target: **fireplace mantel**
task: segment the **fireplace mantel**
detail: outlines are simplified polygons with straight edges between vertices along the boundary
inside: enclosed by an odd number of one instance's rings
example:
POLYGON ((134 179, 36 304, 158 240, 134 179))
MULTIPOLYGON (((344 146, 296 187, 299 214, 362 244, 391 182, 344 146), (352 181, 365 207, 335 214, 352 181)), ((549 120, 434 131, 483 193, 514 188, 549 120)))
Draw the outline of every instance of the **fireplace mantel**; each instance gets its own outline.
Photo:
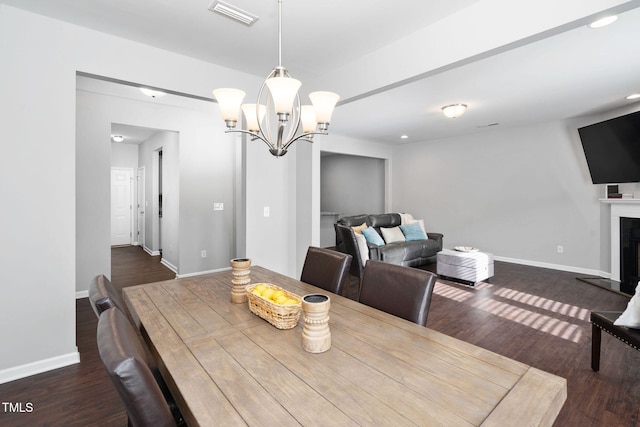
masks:
POLYGON ((640 198, 610 198, 608 199, 600 199, 601 203, 609 204, 611 207, 611 279, 620 283, 620 218, 624 217, 631 218, 640 218, 640 198))

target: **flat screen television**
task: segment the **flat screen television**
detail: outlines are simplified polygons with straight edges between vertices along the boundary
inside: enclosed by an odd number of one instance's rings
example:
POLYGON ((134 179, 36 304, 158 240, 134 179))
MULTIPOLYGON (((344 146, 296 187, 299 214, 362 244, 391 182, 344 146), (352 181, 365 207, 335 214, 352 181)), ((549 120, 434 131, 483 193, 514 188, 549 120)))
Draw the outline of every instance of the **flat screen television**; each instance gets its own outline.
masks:
POLYGON ((578 130, 593 184, 640 182, 640 111, 633 113, 591 125, 580 128, 578 130))

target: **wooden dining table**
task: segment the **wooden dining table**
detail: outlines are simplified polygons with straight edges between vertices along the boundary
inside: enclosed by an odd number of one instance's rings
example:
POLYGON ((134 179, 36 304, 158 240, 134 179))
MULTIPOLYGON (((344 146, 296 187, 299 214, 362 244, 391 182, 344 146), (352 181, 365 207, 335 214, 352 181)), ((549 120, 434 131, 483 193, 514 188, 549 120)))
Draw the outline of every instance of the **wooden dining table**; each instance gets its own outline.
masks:
POLYGON ((241 425, 262 426, 346 426, 350 425, 391 426, 551 426, 567 397, 567 388, 565 379, 473 345, 258 266, 252 266, 250 275, 251 283, 272 283, 300 296, 313 293, 330 295, 330 316, 331 348, 324 353, 308 353, 302 347, 303 313, 296 327, 286 330, 276 328, 250 311, 247 303, 231 303, 232 270, 124 288, 124 296, 128 307, 151 351, 189 427, 241 425))

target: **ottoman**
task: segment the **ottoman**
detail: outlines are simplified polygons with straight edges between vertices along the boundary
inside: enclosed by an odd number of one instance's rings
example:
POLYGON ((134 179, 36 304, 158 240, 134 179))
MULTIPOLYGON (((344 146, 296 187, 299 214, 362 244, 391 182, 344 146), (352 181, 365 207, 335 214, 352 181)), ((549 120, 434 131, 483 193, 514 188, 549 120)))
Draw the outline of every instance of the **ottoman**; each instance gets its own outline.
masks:
POLYGON ((463 252, 449 249, 445 249, 437 253, 437 274, 442 277, 450 278, 465 284, 474 285, 479 282, 494 276, 494 263, 493 254, 482 252, 463 252))

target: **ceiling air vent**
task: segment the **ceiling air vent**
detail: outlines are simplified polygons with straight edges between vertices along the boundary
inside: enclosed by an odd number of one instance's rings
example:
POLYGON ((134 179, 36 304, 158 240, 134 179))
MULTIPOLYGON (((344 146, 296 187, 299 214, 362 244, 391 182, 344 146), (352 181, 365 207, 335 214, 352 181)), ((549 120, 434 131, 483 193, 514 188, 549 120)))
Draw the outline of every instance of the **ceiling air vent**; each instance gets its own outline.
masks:
POLYGON ((218 0, 214 0, 210 5, 208 9, 211 11, 216 12, 230 18, 249 26, 256 22, 259 18, 258 17, 240 9, 236 7, 226 3, 218 0))

